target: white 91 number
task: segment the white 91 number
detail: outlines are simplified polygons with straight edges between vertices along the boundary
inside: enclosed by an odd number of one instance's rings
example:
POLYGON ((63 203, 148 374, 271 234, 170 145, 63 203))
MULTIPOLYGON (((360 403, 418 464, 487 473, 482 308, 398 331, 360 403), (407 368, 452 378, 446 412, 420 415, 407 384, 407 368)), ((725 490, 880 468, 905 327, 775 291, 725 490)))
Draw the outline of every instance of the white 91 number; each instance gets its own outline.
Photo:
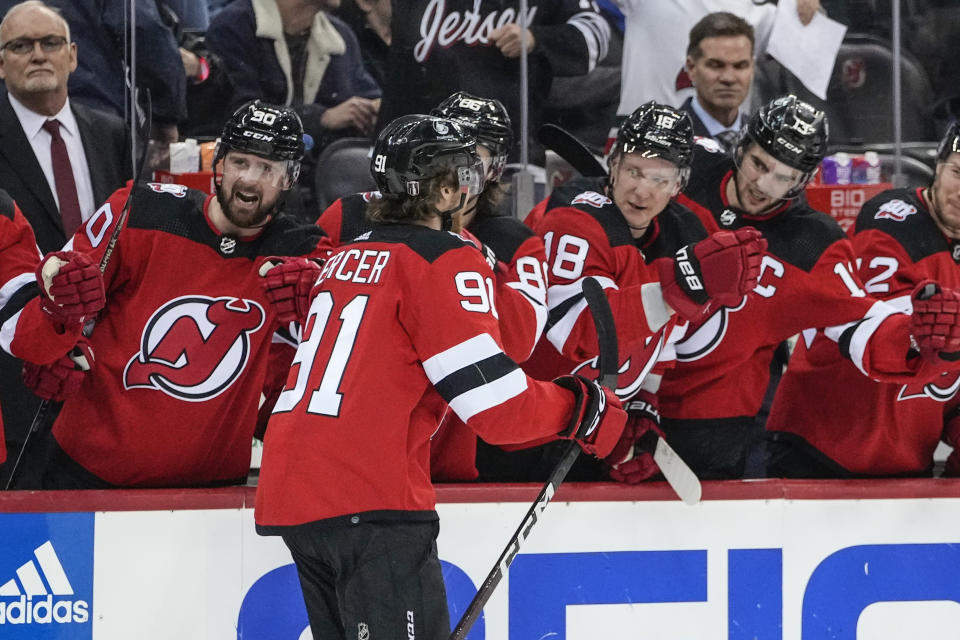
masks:
POLYGON ((385 170, 386 156, 382 154, 378 154, 374 160, 374 170, 378 173, 383 173, 385 170))
POLYGON ((494 302, 494 285, 491 278, 483 278, 478 272, 460 272, 455 277, 456 286, 458 291, 463 298, 460 303, 463 308, 468 311, 482 313, 491 313, 495 318, 499 318, 494 302))

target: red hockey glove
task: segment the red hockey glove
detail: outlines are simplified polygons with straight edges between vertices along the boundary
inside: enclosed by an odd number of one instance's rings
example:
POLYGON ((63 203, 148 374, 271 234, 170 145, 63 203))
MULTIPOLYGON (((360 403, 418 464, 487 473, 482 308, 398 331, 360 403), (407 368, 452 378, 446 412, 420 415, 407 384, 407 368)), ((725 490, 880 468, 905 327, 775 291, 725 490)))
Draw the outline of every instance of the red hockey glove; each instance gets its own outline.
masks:
POLYGON ((652 448, 641 445, 641 437, 645 441, 651 438, 664 437, 660 427, 660 418, 656 405, 656 396, 646 391, 641 391, 635 398, 624 405, 628 415, 626 426, 613 452, 603 460, 610 467, 609 472, 611 479, 628 484, 636 484, 644 481, 659 473, 660 469, 653 457, 652 448), (649 433, 654 435, 644 438, 649 433))
POLYGON ((56 321, 64 325, 74 325, 92 317, 102 309, 105 303, 105 293, 102 275, 97 265, 85 254, 72 251, 52 252, 43 258, 36 271, 37 282, 41 289, 40 307, 56 321))
POLYGON ((946 477, 960 477, 960 410, 954 410, 951 415, 947 420, 941 436, 942 441, 953 448, 946 461, 945 467, 943 475, 946 477))
POLYGON ((913 310, 910 320, 911 343, 926 361, 934 364, 944 361, 954 361, 960 359, 960 292, 952 289, 943 289, 936 283, 930 280, 926 280, 919 283, 914 289, 911 295, 913 310))
POLYGON ((613 392, 603 387, 597 382, 578 375, 568 375, 553 379, 554 383, 573 392, 575 396, 575 406, 567 429, 558 434, 561 438, 576 440, 586 453, 602 458, 609 456, 625 427, 627 416, 619 400, 613 392))
POLYGON ((60 402, 79 390, 87 374, 91 369, 94 363, 94 356, 89 342, 84 337, 80 337, 79 341, 70 352, 54 362, 46 365, 41 365, 25 362, 23 369, 23 379, 25 384, 35 395, 46 400, 60 402))
POLYGON ((310 293, 320 274, 321 266, 316 261, 304 258, 268 257, 261 264, 259 272, 262 278, 261 283, 266 296, 274 308, 281 323, 304 321, 308 314, 311 300, 310 293))
POLYGON ((659 261, 659 275, 664 299, 681 317, 689 321, 699 320, 713 306, 736 306, 757 284, 763 252, 767 249, 767 242, 758 231, 749 226, 735 231, 719 231, 693 245, 687 245, 677 252, 673 261, 659 261))

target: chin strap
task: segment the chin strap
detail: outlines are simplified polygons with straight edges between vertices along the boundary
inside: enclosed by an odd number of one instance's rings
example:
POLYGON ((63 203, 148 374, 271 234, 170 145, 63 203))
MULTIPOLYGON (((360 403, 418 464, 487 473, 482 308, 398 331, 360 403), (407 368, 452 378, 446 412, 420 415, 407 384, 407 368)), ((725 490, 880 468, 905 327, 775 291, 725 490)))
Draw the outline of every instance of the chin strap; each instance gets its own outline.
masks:
POLYGON ((446 210, 441 210, 435 206, 431 205, 433 212, 440 216, 442 224, 441 229, 444 231, 450 231, 452 227, 452 216, 463 208, 466 202, 467 196, 467 192, 461 188, 460 195, 460 201, 456 206, 446 210))

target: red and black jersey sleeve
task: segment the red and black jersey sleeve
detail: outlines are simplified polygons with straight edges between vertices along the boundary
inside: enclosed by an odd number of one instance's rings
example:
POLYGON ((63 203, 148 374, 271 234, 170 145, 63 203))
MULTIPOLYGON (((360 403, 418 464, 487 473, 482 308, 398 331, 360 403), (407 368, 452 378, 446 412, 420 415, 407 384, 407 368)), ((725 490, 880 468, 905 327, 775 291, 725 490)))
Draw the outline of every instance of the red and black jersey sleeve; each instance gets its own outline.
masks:
POLYGON ((65 329, 52 321, 50 317, 40 308, 39 299, 40 291, 36 281, 35 272, 41 258, 31 227, 15 203, 6 192, 0 191, 0 347, 17 358, 40 364, 52 362, 70 350, 79 335, 80 326, 65 329))

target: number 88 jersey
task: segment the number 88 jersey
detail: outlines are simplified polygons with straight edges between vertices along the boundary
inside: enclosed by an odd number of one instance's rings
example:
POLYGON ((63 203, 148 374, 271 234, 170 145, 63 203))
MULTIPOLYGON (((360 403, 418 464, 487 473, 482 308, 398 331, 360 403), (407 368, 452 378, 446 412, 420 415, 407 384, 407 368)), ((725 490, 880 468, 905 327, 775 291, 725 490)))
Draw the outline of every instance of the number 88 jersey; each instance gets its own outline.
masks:
POLYGON ((555 435, 565 428, 573 407, 573 395, 555 384, 531 380, 503 352, 495 296, 494 274, 480 252, 457 235, 414 225, 382 225, 332 252, 318 280, 297 353, 268 425, 256 504, 256 519, 260 533, 279 533, 275 529, 318 521, 350 523, 368 519, 419 520, 436 518, 429 466, 430 441, 446 406, 491 444, 523 442, 555 435))

